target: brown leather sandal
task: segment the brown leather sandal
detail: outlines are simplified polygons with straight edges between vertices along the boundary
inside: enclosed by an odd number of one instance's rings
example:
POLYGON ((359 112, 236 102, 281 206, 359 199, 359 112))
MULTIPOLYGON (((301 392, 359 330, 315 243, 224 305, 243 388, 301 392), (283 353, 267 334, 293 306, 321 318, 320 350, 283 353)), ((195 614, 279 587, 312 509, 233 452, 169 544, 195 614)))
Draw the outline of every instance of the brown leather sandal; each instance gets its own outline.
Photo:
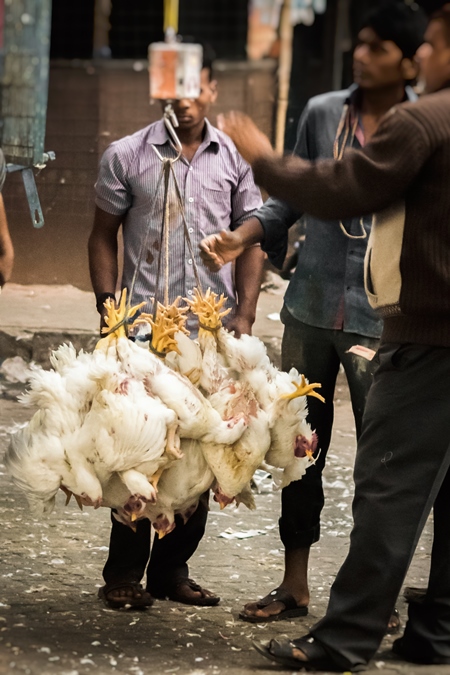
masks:
POLYGON ((210 591, 202 587, 190 578, 178 578, 160 590, 152 588, 152 595, 158 599, 167 599, 189 605, 200 606, 216 606, 220 601, 220 597, 215 595, 210 591), (201 594, 199 598, 183 592, 183 587, 187 587, 192 590, 201 594))
POLYGON ((135 609, 137 608, 142 609, 153 605, 154 600, 150 593, 144 589, 140 583, 135 582, 126 581, 113 584, 107 584, 98 589, 98 597, 104 602, 105 606, 111 609, 117 609, 128 608, 135 609), (108 596, 113 592, 122 590, 127 591, 132 590, 132 595, 113 598, 108 596))
POLYGON ((338 672, 342 672, 342 668, 332 661, 322 645, 310 635, 305 636, 294 640, 285 640, 281 641, 273 639, 268 642, 253 642, 253 646, 257 651, 268 659, 291 669, 296 670, 338 672), (295 650, 300 650, 307 659, 300 659, 293 655, 295 650))

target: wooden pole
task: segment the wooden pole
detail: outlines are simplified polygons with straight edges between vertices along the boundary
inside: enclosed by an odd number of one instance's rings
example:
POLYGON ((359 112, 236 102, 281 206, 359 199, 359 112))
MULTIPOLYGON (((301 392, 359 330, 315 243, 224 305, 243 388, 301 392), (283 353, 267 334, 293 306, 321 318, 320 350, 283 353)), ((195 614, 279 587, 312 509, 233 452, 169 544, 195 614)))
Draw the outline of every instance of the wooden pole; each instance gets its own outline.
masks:
POLYGON ((94 20, 93 52, 95 57, 106 56, 108 52, 110 23, 109 19, 111 11, 111 0, 95 0, 94 20))
POLYGON ((338 0, 334 50, 332 85, 334 90, 338 90, 342 88, 343 66, 344 62, 343 53, 351 48, 351 39, 349 23, 350 4, 349 0, 338 0))
POLYGON ((290 80, 292 60, 293 27, 291 19, 291 0, 284 0, 280 20, 280 50, 278 76, 278 98, 276 120, 275 149, 281 153, 284 151, 284 142, 287 108, 288 110, 290 80))

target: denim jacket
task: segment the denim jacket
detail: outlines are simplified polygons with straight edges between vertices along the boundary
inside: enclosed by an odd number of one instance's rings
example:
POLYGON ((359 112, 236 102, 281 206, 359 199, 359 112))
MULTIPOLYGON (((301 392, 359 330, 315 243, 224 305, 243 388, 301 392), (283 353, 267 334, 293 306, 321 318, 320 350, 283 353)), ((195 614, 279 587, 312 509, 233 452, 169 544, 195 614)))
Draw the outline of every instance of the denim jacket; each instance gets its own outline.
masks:
MULTIPOLYGON (((324 221, 299 212, 283 201, 271 198, 255 214, 263 226, 265 233, 263 248, 275 266, 281 268, 286 255, 289 228, 301 218, 306 226, 305 242, 300 251, 297 265, 286 292, 284 300, 287 311, 297 320, 312 326, 328 329, 341 329, 346 332, 377 338, 381 336, 382 322, 369 305, 364 288, 364 259, 372 222, 372 217, 350 219, 340 224, 335 221, 324 221), (361 238, 362 228, 367 232, 366 238, 361 238)), ((358 88, 354 86, 347 90, 328 93, 313 98, 308 102, 299 123, 294 153, 305 159, 311 160, 332 158, 335 145, 361 148, 357 134, 347 133, 342 124, 344 108, 348 106, 357 113, 358 88)), ((407 86, 405 95, 407 100, 413 101, 416 97, 412 89, 407 86)))

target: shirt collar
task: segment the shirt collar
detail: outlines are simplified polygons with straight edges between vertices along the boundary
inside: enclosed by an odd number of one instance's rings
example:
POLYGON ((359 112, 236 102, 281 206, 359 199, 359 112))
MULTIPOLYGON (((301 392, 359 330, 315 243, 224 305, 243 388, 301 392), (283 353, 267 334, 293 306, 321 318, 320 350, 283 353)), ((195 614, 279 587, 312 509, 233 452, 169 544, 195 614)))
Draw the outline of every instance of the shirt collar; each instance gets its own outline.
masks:
MULTIPOLYGON (((147 139, 148 144, 163 145, 170 143, 170 138, 163 120, 159 120, 150 127, 147 139)), ((216 153, 219 149, 220 141, 220 137, 216 128, 205 117, 205 133, 203 141, 201 145, 207 147, 212 144, 216 153)))
MULTIPOLYGON (((355 83, 349 87, 348 92, 349 92, 346 101, 346 103, 352 106, 358 110, 360 106, 360 98, 361 94, 360 89, 355 83)), ((410 85, 405 85, 405 94, 403 102, 413 102, 417 101, 418 97, 414 90, 410 85)))

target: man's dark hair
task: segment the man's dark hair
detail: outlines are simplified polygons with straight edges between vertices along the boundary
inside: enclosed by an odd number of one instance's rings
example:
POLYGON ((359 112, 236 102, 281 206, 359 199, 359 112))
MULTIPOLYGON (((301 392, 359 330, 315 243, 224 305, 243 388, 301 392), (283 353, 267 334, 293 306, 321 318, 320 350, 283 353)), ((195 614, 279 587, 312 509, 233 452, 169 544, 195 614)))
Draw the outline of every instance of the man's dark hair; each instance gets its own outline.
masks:
POLYGON ((423 42, 427 23, 426 15, 420 7, 414 2, 408 2, 404 0, 385 0, 367 14, 362 23, 361 28, 371 27, 380 39, 394 42, 402 51, 404 58, 412 58, 423 42))
POLYGON ((209 79, 212 80, 212 74, 214 61, 216 57, 215 52, 210 44, 206 42, 200 40, 196 40, 193 36, 183 36, 183 42, 188 43, 193 43, 200 44, 203 50, 202 65, 202 69, 207 69, 209 74, 209 79))

